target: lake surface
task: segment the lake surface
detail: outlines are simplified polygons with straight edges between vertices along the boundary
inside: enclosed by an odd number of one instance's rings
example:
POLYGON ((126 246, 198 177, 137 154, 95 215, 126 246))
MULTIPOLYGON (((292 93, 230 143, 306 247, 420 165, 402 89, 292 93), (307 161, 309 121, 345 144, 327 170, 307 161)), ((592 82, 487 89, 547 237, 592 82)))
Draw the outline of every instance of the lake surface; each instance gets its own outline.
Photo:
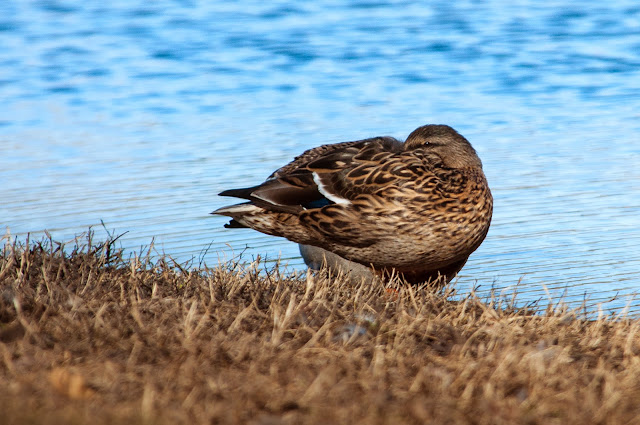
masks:
POLYGON ((152 2, 10 1, 0 2, 0 229, 18 240, 41 237, 45 229, 58 241, 69 241, 91 227, 99 238, 124 233, 119 242, 131 253, 149 245, 181 262, 214 264, 241 254, 243 259, 280 259, 293 270, 304 270, 296 244, 243 229, 223 229, 225 219, 207 214, 230 201, 215 195, 223 189, 256 184, 303 150, 321 144, 388 134, 403 139, 415 128, 426 123, 449 123, 471 141, 482 159, 495 199, 494 220, 487 238, 459 275, 458 285, 464 292, 477 285, 481 294, 518 292, 521 302, 563 298, 572 304, 617 311, 629 304, 633 313, 640 309, 640 246, 640 5, 636 2, 439 1, 427 5, 408 1, 224 2, 156 1, 152 2))

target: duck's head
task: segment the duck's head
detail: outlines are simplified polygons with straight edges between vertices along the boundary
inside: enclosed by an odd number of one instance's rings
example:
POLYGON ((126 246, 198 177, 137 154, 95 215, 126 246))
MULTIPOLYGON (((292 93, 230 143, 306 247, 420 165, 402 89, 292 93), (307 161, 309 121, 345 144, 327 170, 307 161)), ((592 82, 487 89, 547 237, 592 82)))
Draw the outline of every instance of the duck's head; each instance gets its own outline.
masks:
POLYGON ((418 128, 411 133, 407 138, 404 145, 404 151, 420 148, 426 148, 436 153, 440 156, 447 167, 454 168, 482 168, 482 164, 475 150, 465 137, 461 135, 455 130, 449 126, 445 125, 426 125, 418 128))

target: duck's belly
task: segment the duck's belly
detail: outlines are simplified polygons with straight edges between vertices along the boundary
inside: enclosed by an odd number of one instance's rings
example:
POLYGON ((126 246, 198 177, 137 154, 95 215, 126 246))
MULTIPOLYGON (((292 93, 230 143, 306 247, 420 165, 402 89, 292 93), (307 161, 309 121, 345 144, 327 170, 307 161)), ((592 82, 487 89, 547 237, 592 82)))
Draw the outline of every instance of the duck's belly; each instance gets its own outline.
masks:
MULTIPOLYGON (((407 225, 401 225, 396 227, 394 232, 388 231, 388 226, 384 225, 377 227, 371 225, 369 234, 371 242, 365 246, 351 246, 339 243, 327 246, 328 250, 352 261, 367 265, 371 264, 380 268, 394 268, 400 271, 415 272, 435 270, 466 259, 472 252, 476 250, 484 239, 488 230, 489 224, 478 222, 447 223, 431 224, 423 228, 407 225)), ((402 224, 411 222, 402 220, 402 224)))

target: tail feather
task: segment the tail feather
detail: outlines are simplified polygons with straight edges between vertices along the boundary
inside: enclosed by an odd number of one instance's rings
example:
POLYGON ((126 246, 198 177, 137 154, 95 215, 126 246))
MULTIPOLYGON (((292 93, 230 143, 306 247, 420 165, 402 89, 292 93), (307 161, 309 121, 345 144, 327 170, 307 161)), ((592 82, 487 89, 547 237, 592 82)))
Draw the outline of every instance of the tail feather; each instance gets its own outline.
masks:
POLYGON ((254 213, 260 208, 251 203, 243 203, 241 204, 231 205, 220 208, 210 213, 210 214, 227 216, 232 218, 228 223, 223 226, 226 228, 246 228, 250 227, 241 222, 243 215, 250 213, 254 213))
POLYGON ((240 216, 244 214, 251 213, 256 213, 261 209, 252 203, 246 203, 231 205, 222 207, 210 213, 214 215, 222 215, 232 217, 240 216))
POLYGON ((235 219, 231 219, 228 223, 223 226, 226 228, 248 228, 248 226, 242 224, 236 220, 235 219))

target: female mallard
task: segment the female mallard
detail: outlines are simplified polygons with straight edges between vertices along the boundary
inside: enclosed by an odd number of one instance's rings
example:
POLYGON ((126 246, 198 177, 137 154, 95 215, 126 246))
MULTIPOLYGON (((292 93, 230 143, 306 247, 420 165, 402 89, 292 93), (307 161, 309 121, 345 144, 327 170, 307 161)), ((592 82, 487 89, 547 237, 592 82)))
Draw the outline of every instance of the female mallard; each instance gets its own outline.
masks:
POLYGON ((325 145, 308 150, 288 164, 277 170, 262 184, 250 188, 226 190, 219 195, 246 198, 249 202, 223 207, 211 213, 232 217, 227 227, 248 227, 267 234, 284 237, 297 243, 321 248, 347 260, 373 268, 378 274, 401 273, 408 282, 419 283, 439 279, 447 282, 453 278, 484 239, 488 231, 492 215, 493 201, 480 160, 471 144, 451 127, 444 125, 425 125, 413 131, 404 143, 390 137, 379 137, 356 141, 325 145))

